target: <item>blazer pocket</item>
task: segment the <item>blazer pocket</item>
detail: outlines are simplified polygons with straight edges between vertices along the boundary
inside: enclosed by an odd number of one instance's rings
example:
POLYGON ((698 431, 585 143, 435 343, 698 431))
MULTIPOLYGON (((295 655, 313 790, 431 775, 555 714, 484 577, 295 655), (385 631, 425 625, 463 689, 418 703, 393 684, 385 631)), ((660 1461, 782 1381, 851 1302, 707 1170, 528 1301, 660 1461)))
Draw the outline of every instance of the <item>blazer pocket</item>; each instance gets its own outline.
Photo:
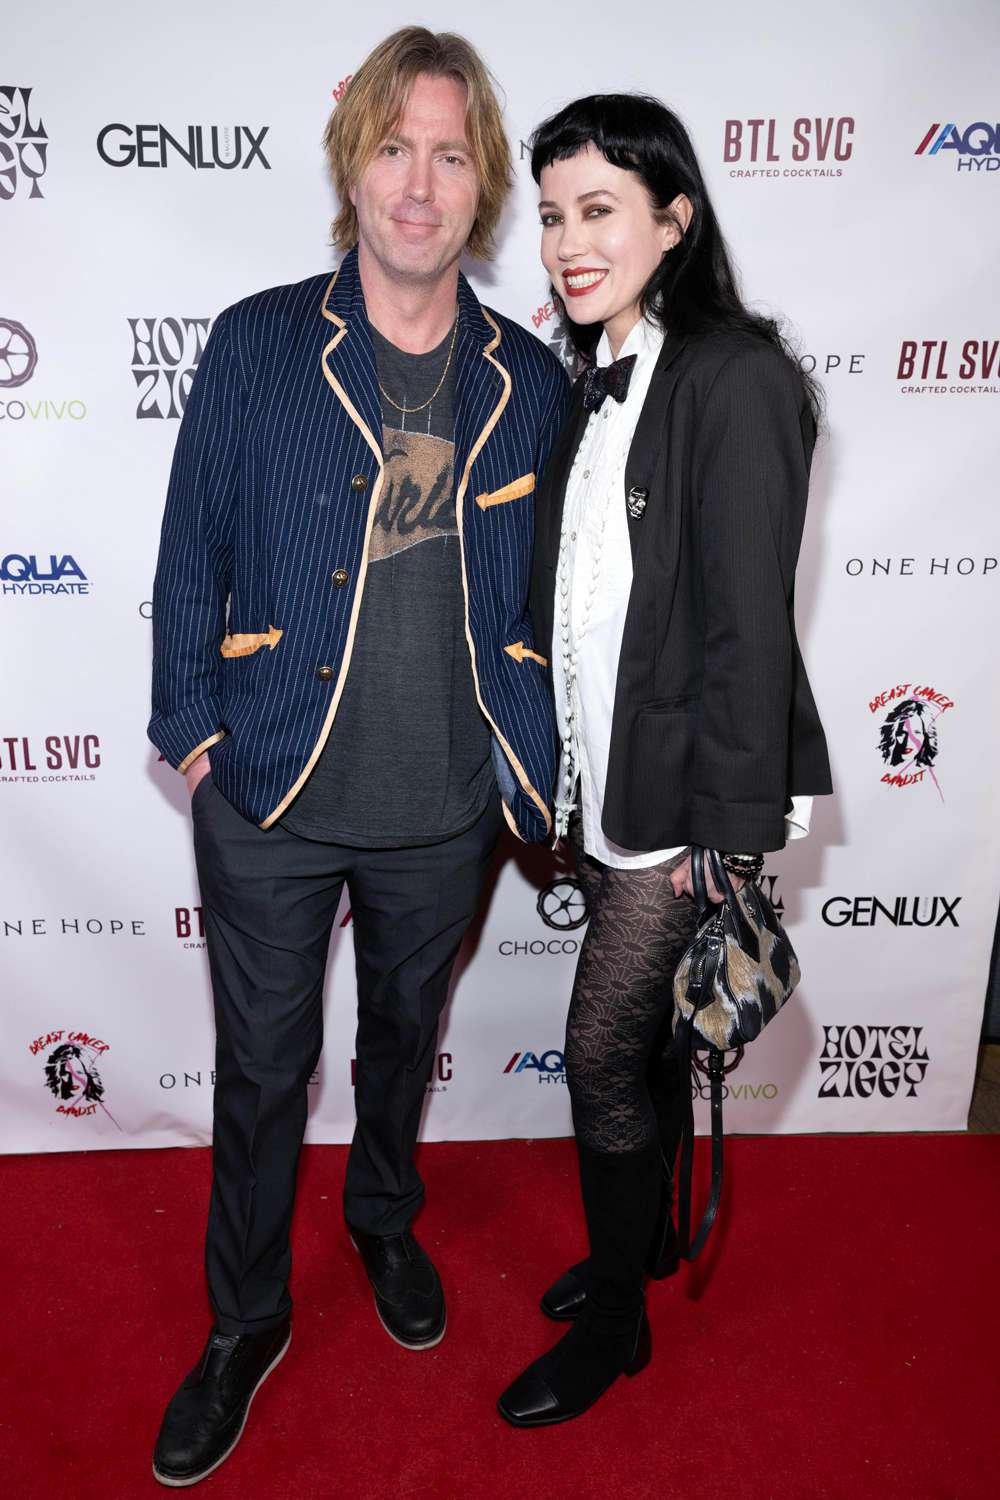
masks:
POLYGON ((535 489, 536 478, 534 472, 524 475, 499 489, 492 492, 485 492, 476 496, 476 504, 484 510, 492 506, 509 502, 523 497, 531 493, 535 489))
POLYGON ((285 633, 272 625, 266 633, 227 634, 220 645, 220 654, 227 658, 236 658, 251 655, 266 645, 272 651, 285 633))

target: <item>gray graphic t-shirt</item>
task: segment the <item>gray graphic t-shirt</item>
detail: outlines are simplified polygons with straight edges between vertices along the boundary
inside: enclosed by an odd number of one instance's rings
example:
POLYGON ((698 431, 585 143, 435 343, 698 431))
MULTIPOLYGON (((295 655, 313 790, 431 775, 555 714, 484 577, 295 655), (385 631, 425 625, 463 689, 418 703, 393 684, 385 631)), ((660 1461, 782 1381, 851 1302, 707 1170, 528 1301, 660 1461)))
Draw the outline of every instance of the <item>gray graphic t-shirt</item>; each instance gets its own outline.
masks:
MULTIPOLYGON (((281 823, 300 836, 367 847, 400 847, 438 841, 468 829, 482 813, 494 788, 489 727, 477 704, 467 640, 455 504, 454 445, 454 360, 432 404, 405 415, 383 395, 383 446, 385 474, 369 544, 367 572, 350 667, 331 733, 306 785, 281 823)), ((412 408, 425 402, 440 382, 452 344, 451 330, 439 348, 419 356, 400 351, 372 328, 379 382, 395 401, 412 408)))

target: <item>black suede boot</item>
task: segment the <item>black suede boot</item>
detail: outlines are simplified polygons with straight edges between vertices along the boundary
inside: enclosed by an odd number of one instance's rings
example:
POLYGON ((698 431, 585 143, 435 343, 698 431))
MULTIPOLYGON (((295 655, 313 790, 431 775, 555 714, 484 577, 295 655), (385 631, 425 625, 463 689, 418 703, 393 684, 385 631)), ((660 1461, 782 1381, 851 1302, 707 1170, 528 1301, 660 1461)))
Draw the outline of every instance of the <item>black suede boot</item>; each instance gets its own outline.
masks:
MULTIPOLYGON (((685 1111, 683 1064, 674 1046, 671 1033, 672 1018, 668 1018, 652 1056, 647 1081, 657 1119, 661 1152, 661 1174, 656 1216, 644 1268, 647 1275, 655 1281, 676 1274, 680 1263, 679 1246, 673 1216, 674 1169, 682 1131, 685 1111)), ((586 1305, 590 1281, 590 1263, 588 1259, 574 1264, 556 1280, 542 1296, 540 1306, 545 1315, 555 1321, 569 1321, 578 1317, 586 1305)))
POLYGON ((658 1140, 638 1152, 600 1153, 578 1143, 582 1192, 591 1246, 586 1309, 558 1344, 525 1370, 500 1397, 497 1409, 514 1426, 542 1426, 570 1420, 591 1407, 621 1374, 636 1375, 650 1360, 651 1345, 642 1292, 643 1263, 653 1232, 660 1158, 658 1140))

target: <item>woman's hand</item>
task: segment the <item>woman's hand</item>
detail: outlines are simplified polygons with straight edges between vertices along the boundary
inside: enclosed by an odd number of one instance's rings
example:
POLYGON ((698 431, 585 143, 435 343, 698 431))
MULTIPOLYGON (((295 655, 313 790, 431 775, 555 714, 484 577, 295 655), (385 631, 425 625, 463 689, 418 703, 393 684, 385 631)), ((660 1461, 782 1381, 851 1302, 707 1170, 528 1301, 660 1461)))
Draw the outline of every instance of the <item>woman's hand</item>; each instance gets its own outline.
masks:
MULTIPOLYGON (((693 899, 695 895, 693 887, 691 868, 691 857, 690 852, 684 859, 670 874, 670 880, 676 897, 686 893, 693 899)), ((717 904, 724 900, 724 894, 717 889, 706 860, 704 870, 707 894, 710 901, 717 904)), ((744 883, 743 878, 730 874, 730 881, 734 891, 738 891, 744 883)))

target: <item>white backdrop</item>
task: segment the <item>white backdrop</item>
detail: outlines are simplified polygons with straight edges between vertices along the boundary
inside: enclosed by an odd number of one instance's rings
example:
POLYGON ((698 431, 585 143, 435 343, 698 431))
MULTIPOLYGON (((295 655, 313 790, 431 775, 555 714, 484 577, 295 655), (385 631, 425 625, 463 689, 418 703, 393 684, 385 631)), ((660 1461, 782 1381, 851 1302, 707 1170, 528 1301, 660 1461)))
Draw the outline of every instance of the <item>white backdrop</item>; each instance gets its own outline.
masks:
MULTIPOLYGON (((782 312, 828 392, 828 433, 818 453, 796 601, 800 636, 830 744, 838 797, 817 803, 812 837, 767 862, 806 976, 798 996, 731 1074, 726 1123, 734 1131, 962 1129, 966 1123, 996 906, 1000 849, 990 757, 1000 729, 993 634, 997 571, 995 470, 1000 354, 994 260, 1000 217, 999 14, 992 0, 813 7, 720 0, 713 8, 576 4, 516 0, 486 9, 427 3, 416 17, 388 0, 371 0, 357 26, 323 1, 182 1, 146 9, 104 0, 84 8, 39 0, 6 36, 0 91, 0 441, 3 494, 0 582, 4 670, 0 760, 5 856, 0 884, 4 1036, 0 1122, 7 1151, 170 1145, 209 1138, 213 1046, 208 979, 183 782, 147 744, 151 585, 164 493, 180 408, 211 318, 240 296, 332 266, 326 235, 333 210, 320 144, 325 119, 352 70, 380 37, 409 20, 469 34, 502 82, 519 170, 495 265, 468 267, 480 298, 549 339, 559 336, 538 257, 534 186, 519 144, 543 117, 579 93, 637 88, 664 97, 688 123, 751 301, 782 312)), ((426 1139, 561 1135, 570 1128, 560 1046, 580 926, 572 887, 538 893, 565 873, 546 853, 506 846, 485 917, 461 961, 423 1128, 426 1139)), ((346 909, 331 944, 325 1056, 314 1084, 310 1139, 344 1141, 352 1125, 353 963, 346 909)))

